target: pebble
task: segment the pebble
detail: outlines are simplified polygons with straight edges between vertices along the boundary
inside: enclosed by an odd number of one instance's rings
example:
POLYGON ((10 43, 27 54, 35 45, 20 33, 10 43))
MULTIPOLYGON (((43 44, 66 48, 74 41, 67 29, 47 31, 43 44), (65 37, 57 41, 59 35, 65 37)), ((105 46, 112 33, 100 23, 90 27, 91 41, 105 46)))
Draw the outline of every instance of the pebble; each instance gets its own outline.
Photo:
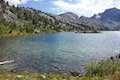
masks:
POLYGON ((23 76, 21 75, 17 75, 18 78, 23 78, 23 76))
POLYGON ((41 75, 42 78, 45 79, 46 79, 46 76, 45 75, 41 75))

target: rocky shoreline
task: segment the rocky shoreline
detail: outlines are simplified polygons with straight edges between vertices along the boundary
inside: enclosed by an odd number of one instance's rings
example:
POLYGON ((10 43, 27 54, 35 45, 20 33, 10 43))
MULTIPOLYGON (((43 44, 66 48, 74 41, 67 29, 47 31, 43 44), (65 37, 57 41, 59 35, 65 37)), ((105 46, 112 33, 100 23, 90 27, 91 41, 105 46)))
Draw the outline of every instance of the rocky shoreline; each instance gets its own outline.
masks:
POLYGON ((120 59, 120 54, 116 54, 118 55, 112 56, 110 58, 111 60, 120 59))
POLYGON ((120 54, 116 54, 118 55, 112 56, 110 57, 105 60, 97 61, 98 62, 94 61, 96 62, 87 63, 90 65, 85 65, 85 67, 86 71, 82 74, 77 72, 74 72, 70 71, 72 72, 63 73, 51 72, 43 73, 37 72, 21 71, 12 70, 10 71, 0 70, 0 75, 1 75, 0 79, 3 78, 1 79, 5 79, 7 78, 9 80, 16 80, 16 78, 19 79, 23 80, 30 79, 31 76, 32 74, 32 78, 31 79, 34 80, 40 80, 40 79, 44 80, 48 79, 46 80, 105 80, 103 79, 112 80, 120 80, 117 78, 120 78, 119 75, 120 77, 120 72, 118 68, 120 67, 119 64, 120 66, 120 54), (11 76, 8 76, 9 75, 11 76))

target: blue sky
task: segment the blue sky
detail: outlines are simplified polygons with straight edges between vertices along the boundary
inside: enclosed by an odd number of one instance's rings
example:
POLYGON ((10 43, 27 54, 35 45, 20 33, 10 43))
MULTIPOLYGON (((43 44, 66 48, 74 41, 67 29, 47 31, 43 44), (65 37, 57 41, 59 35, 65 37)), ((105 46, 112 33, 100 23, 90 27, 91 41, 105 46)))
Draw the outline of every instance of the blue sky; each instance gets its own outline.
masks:
POLYGON ((58 14, 66 12, 73 12, 79 15, 80 16, 85 16, 89 17, 95 14, 97 14, 103 12, 104 12, 104 10, 115 7, 118 8, 120 8, 120 0, 5 0, 8 1, 12 6, 13 4, 17 6, 19 5, 20 6, 31 7, 36 9, 41 10, 45 12, 56 14, 58 14))

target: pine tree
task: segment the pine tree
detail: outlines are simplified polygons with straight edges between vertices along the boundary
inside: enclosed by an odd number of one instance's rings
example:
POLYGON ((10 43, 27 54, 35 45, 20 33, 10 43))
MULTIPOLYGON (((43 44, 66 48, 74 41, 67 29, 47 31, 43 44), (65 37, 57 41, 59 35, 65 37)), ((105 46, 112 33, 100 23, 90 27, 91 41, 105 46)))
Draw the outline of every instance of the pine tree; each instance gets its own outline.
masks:
POLYGON ((7 0, 6 5, 9 6, 9 2, 7 0))

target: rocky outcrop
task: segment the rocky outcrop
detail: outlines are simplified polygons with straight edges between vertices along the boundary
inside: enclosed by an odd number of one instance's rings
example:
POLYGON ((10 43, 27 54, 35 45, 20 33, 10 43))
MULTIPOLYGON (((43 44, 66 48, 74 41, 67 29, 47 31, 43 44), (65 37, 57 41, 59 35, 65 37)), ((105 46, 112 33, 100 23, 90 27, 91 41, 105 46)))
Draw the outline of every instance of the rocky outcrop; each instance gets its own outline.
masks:
POLYGON ((59 14, 61 15, 58 15, 64 18, 66 18, 72 20, 79 20, 79 16, 74 13, 70 12, 66 12, 68 13, 59 14))

